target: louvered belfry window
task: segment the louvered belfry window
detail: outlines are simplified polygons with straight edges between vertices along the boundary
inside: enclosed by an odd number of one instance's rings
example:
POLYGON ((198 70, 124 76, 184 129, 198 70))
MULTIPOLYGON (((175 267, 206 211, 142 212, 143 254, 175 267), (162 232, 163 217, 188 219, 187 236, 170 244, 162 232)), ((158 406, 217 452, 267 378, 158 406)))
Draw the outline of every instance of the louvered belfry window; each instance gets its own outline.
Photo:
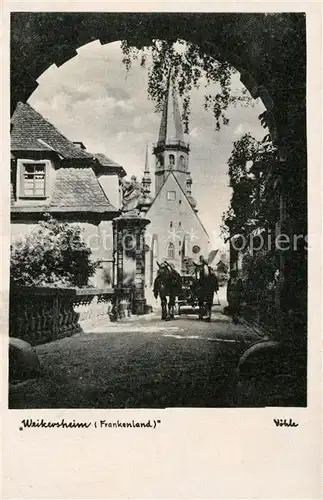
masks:
POLYGON ((170 259, 174 259, 175 257, 175 247, 173 243, 169 243, 169 244, 167 248, 167 258, 170 259))
POLYGON ((40 198, 45 197, 45 185, 46 167, 45 163, 26 163, 22 165, 21 180, 21 196, 31 198, 40 198))

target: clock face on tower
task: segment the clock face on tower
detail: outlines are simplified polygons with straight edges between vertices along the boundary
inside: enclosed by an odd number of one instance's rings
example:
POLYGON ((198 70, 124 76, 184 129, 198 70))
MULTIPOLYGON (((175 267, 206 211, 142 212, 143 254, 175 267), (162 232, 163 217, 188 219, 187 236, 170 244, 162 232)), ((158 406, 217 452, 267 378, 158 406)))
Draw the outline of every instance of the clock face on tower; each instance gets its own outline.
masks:
POLYGON ((200 252, 200 247, 198 245, 194 245, 192 249, 193 253, 196 254, 200 252))

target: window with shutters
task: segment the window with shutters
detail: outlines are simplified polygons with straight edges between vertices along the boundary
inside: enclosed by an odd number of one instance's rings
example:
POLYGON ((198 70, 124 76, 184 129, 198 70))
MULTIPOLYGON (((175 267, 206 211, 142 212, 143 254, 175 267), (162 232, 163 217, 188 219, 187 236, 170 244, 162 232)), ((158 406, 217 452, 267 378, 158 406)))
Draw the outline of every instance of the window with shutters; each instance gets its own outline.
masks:
POLYGON ((46 198, 46 162, 20 162, 20 181, 19 198, 46 198))

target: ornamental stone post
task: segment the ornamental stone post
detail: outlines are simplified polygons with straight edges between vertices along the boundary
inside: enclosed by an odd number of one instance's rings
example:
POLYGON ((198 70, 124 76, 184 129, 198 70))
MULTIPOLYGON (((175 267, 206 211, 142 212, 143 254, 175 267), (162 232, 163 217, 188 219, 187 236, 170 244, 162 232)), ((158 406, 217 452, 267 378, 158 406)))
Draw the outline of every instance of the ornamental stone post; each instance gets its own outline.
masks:
POLYGON ((145 288, 145 227, 149 224, 149 220, 141 216, 138 210, 132 210, 122 214, 122 215, 113 221, 114 230, 116 273, 115 282, 115 286, 120 289, 125 288, 131 288, 133 292, 133 314, 144 314, 146 310, 146 301, 144 293, 145 288))

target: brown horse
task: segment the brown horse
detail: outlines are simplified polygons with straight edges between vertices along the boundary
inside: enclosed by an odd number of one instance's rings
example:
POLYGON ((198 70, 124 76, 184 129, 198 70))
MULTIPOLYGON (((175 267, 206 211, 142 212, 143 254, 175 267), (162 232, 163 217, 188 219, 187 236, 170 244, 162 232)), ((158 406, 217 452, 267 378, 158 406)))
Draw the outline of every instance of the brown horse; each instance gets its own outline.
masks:
POLYGON ((162 312, 161 320, 169 320, 174 318, 175 301, 177 296, 181 293, 181 279, 179 273, 174 269, 166 262, 162 263, 164 264, 159 265, 158 263, 159 269, 156 278, 154 282, 153 291, 155 297, 157 300, 158 294, 161 300, 162 312))
POLYGON ((206 261, 201 260, 201 264, 196 267, 196 285, 195 283, 196 290, 195 292, 198 298, 199 308, 199 319, 203 319, 204 316, 206 316, 206 321, 211 321, 212 308, 214 296, 214 293, 218 291, 219 289, 218 279, 206 261))

